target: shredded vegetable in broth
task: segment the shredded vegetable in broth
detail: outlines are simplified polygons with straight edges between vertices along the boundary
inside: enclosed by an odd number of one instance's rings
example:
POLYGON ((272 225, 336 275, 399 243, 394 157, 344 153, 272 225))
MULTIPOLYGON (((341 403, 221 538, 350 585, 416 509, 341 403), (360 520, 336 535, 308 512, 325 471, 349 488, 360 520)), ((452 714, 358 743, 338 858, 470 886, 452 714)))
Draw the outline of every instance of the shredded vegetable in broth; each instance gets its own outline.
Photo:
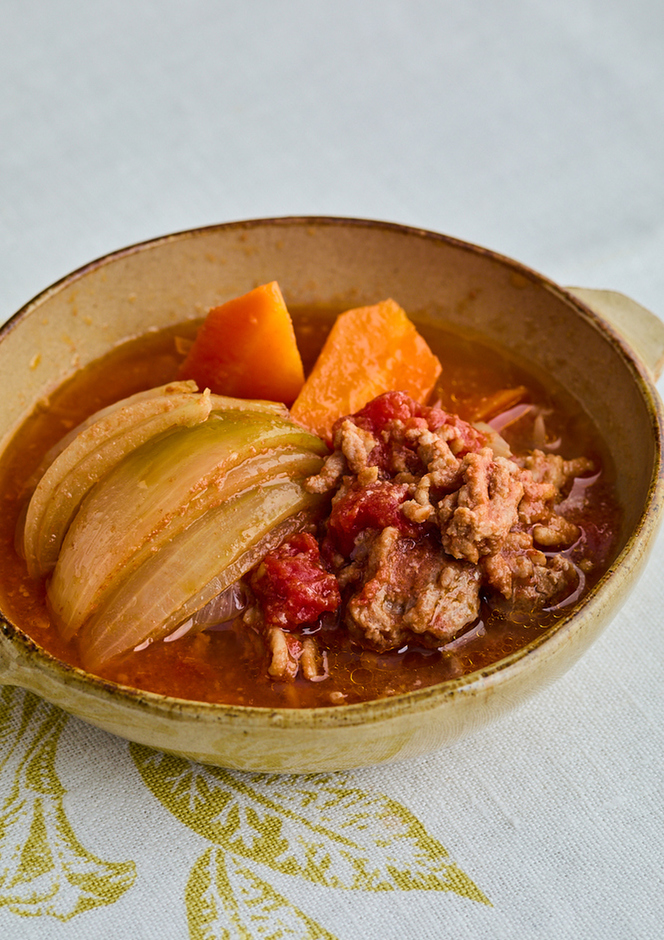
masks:
MULTIPOLYGON (((594 426, 573 398, 549 376, 534 376, 500 352, 433 325, 413 329, 401 318, 404 341, 426 358, 409 391, 389 386, 336 418, 306 422, 306 394, 282 404, 233 397, 185 374, 197 356, 198 321, 149 334, 121 345, 67 381, 24 424, 0 466, 2 565, 0 601, 3 613, 57 658, 124 685, 193 700, 270 707, 338 706, 410 691, 481 669, 529 644, 580 602, 611 562, 619 518, 608 457, 594 426)), ((321 353, 337 312, 304 308, 290 310, 304 375, 321 374, 321 353)), ((288 389, 297 388, 297 364, 288 359, 288 389)), ((386 314, 394 324, 401 315, 395 304, 386 314)))

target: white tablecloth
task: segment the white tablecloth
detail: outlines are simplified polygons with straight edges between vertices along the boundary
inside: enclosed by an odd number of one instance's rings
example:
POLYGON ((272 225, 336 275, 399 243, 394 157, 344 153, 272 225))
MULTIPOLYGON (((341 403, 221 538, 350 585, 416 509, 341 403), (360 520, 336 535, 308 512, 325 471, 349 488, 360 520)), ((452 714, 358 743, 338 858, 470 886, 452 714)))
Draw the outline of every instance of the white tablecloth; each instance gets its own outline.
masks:
MULTIPOLYGON (((512 256, 561 283, 617 289, 664 315, 664 18, 659 0, 504 0, 500 3, 441 0, 283 0, 128 1, 4 0, 0 17, 0 322, 52 281, 106 251, 166 232, 228 220, 273 215, 322 214, 376 217, 442 231, 512 256)), ((585 657, 559 683, 485 733, 412 763, 307 779, 217 772, 138 748, 89 727, 17 688, 0 689, 0 938, 332 938, 343 939, 656 938, 664 935, 664 541, 662 537, 630 602, 585 657)))

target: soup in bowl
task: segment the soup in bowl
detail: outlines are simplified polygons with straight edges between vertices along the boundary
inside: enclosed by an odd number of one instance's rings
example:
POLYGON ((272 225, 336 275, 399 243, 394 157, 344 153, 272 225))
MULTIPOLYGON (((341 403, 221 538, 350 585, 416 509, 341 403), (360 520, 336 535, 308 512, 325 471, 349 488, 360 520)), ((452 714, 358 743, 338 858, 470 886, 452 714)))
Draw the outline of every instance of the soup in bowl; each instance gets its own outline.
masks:
POLYGON ((4 328, 0 355, 15 397, 3 405, 2 681, 26 687, 94 724, 137 741, 219 765, 274 771, 330 770, 411 756, 443 745, 493 719, 566 670, 604 627, 636 581, 655 534, 661 501, 661 408, 651 379, 664 343, 659 321, 616 295, 565 291, 515 262, 437 234, 362 220, 297 218, 229 224, 175 235, 117 252, 71 275, 35 299, 4 328), (263 349, 242 331, 242 300, 277 282, 281 290, 266 314, 253 307, 246 322, 262 321, 263 349), (218 389, 208 370, 212 310, 217 312, 216 347, 226 364, 218 389), (617 331, 588 306, 610 310, 617 331), (625 325, 641 353, 623 339, 625 325))

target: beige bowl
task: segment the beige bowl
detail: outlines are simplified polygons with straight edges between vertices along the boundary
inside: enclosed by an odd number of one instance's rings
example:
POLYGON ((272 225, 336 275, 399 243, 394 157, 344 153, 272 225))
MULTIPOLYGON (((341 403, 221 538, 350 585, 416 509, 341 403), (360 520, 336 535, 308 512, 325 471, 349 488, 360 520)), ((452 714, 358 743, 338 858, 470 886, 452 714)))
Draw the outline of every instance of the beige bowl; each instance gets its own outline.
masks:
POLYGON ((53 659, 5 617, 0 620, 0 682, 26 688, 92 724, 132 740, 224 767, 283 772, 328 771, 406 758, 439 748, 499 716, 566 671, 606 626, 635 584, 654 540, 662 506, 662 409, 653 383, 664 354, 664 324, 629 299, 609 292, 565 290, 509 259, 437 234, 379 222, 323 218, 282 218, 228 224, 173 235, 116 252, 88 265, 49 288, 15 315, 0 333, 0 372, 6 392, 0 405, 0 451, 39 399, 79 368, 131 336, 202 314, 212 305, 276 278, 290 303, 356 306, 391 295, 416 319, 450 323, 506 347, 544 373, 554 374, 582 400, 611 448, 625 511, 618 558, 601 582, 571 616, 524 649, 475 674, 393 698, 334 708, 279 710, 200 704, 137 691, 105 682, 53 659))

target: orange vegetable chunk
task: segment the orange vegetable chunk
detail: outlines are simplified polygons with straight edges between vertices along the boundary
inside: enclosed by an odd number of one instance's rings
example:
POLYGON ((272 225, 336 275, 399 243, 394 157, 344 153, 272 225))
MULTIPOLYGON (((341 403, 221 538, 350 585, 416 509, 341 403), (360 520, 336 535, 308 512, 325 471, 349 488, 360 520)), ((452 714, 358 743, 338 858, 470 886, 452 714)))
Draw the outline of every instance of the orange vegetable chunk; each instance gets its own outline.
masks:
POLYGON ((419 403, 424 403, 430 394, 441 372, 441 364, 401 307, 394 300, 388 299, 375 305, 349 310, 338 317, 313 368, 291 410, 292 417, 327 440, 331 437, 332 426, 339 417, 354 413, 375 397, 387 391, 404 391, 419 403))
POLYGON ((299 393, 304 381, 304 373, 291 318, 277 281, 272 281, 210 310, 197 335, 178 373, 179 379, 194 379, 201 390, 209 388, 213 393, 238 398, 263 399, 291 404, 299 393))

